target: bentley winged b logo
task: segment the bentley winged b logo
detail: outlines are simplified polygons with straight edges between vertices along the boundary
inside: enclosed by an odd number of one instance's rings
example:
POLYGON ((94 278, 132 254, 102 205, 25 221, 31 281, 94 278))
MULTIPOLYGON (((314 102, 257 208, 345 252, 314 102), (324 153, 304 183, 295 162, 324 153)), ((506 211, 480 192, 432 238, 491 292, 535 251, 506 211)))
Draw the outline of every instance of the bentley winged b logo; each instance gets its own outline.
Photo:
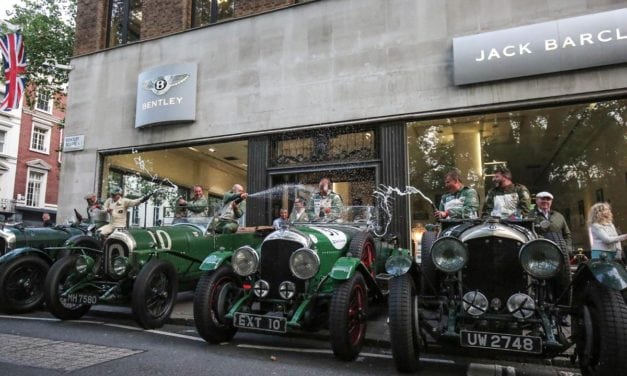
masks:
POLYGON ((162 95, 166 93, 173 87, 183 83, 189 78, 190 74, 179 74, 177 75, 168 75, 160 76, 154 79, 144 81, 143 85, 143 89, 152 91, 155 95, 162 95))

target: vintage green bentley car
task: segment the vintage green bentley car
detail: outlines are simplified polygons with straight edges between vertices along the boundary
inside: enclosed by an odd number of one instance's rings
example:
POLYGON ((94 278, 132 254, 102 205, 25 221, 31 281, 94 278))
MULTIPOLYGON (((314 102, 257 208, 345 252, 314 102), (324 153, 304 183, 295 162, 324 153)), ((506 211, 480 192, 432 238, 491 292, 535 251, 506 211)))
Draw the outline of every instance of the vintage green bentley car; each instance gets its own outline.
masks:
POLYGON ((63 254, 57 248, 66 244, 72 244, 81 246, 98 247, 100 243, 93 235, 93 226, 87 225, 60 225, 53 227, 25 227, 19 225, 5 225, 0 230, 0 310, 11 313, 23 313, 35 309, 43 303, 44 299, 43 287, 45 278, 52 263, 63 254))
POLYGON ((573 361, 578 360, 583 375, 627 375, 627 358, 621 355, 627 345, 627 272, 622 264, 604 259, 582 262, 572 276, 568 263, 568 253, 555 242, 536 235, 533 219, 515 219, 485 218, 461 220, 445 220, 439 223, 439 231, 428 231, 423 236, 420 265, 409 255, 398 254, 388 260, 386 268, 391 276, 388 309, 392 350, 397 369, 403 372, 415 372, 418 368, 419 352, 425 349, 424 344, 434 341, 442 345, 457 346, 485 354, 498 352, 527 357, 552 358, 574 347, 573 361))
POLYGON ((268 232, 262 229, 240 228, 236 234, 214 234, 207 230, 211 218, 190 218, 189 222, 160 227, 117 229, 105 240, 101 248, 67 247, 74 253, 57 261, 51 268, 45 282, 45 299, 47 307, 53 315, 63 320, 80 318, 95 304, 131 305, 136 320, 143 328, 157 328, 162 326, 172 311, 178 291, 192 290, 201 274, 199 266, 208 255, 216 251, 225 251, 235 249, 244 244, 259 244, 268 232))
POLYGON ((261 244, 246 244, 234 250, 218 251, 206 258, 200 267, 204 273, 196 289, 194 299, 194 317, 198 333, 209 343, 219 343, 230 340, 239 328, 267 333, 285 333, 289 331, 314 331, 328 326, 334 353, 339 359, 352 360, 357 356, 362 346, 366 330, 368 302, 370 298, 382 298, 385 292, 377 281, 376 275, 383 270, 385 261, 395 247, 393 239, 381 239, 372 235, 371 208, 345 207, 340 217, 329 221, 293 223, 268 235, 261 244))

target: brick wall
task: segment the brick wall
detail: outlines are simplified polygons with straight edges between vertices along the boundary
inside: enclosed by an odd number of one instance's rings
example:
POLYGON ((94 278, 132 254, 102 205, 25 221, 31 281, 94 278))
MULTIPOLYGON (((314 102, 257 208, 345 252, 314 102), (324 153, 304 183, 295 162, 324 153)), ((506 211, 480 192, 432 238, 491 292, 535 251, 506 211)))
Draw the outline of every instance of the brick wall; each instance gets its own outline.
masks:
MULTIPOLYGON (((191 27, 192 0, 182 0, 178 1, 166 0, 144 0, 142 7, 141 39, 147 39, 185 30, 191 27)), ((74 50, 74 55, 79 55, 97 51, 107 47, 107 37, 109 0, 78 0, 76 23, 76 36, 74 50)), ((234 0, 234 11, 235 17, 242 17, 313 0, 234 0)))
POLYGON ((241 17, 263 12, 292 5, 299 2, 298 0, 235 0, 234 7, 234 11, 235 17, 241 17))
POLYGON ((184 30, 190 27, 191 23, 191 0, 174 1, 170 0, 144 0, 142 6, 142 16, 141 39, 147 39, 184 30))
POLYGON ((78 0, 77 6, 76 25, 75 43, 74 48, 74 54, 78 55, 99 50, 105 48, 106 44, 108 0, 78 0))

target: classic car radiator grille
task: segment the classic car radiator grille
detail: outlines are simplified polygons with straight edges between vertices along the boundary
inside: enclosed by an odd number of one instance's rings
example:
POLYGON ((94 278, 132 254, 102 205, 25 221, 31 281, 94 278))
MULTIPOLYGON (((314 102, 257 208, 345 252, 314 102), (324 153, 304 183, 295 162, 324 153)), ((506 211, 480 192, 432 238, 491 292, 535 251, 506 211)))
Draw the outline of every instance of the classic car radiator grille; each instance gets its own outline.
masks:
POLYGON ((304 281, 293 276, 289 267, 289 259, 293 252, 303 247, 302 244, 293 241, 279 239, 264 242, 261 249, 260 260, 260 278, 268 282, 270 286, 270 291, 267 298, 272 299, 282 299, 279 294, 279 286, 282 281, 291 281, 295 283, 297 294, 304 291, 304 281))
POLYGON ((489 300, 495 297, 499 297, 504 304, 513 293, 524 291, 526 284, 526 277, 520 264, 518 255, 521 244, 514 240, 499 238, 479 238, 467 242, 469 251, 469 261, 463 271, 463 282, 465 291, 478 290, 486 295, 489 300))

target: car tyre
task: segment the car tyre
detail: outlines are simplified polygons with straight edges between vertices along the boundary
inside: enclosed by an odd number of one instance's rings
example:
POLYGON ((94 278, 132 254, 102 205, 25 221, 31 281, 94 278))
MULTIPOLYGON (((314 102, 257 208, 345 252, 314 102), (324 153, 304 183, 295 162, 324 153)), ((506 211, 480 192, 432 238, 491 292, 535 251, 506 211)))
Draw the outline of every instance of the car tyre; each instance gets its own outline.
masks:
POLYGON ((44 298, 44 282, 50 266, 43 258, 35 255, 27 255, 11 260, 0 268, 0 306, 2 310, 8 313, 23 313, 31 311, 35 309, 43 304, 44 298))
POLYGON ((367 301, 368 295, 365 283, 364 278, 361 274, 357 273, 348 280, 340 283, 334 290, 331 302, 330 309, 329 329, 332 347, 334 353, 337 358, 346 361, 354 360, 360 352, 364 342, 367 324, 367 301))
POLYGON ((438 234, 434 231, 427 231, 423 233, 421 243, 421 271, 422 281, 421 286, 423 295, 430 295, 437 294, 437 290, 439 283, 439 277, 437 269, 431 257, 431 248, 433 244, 437 239, 438 234))
POLYGON ((420 349, 419 335, 418 296, 416 287, 413 278, 408 273, 395 278, 390 281, 390 290, 388 298, 388 308, 391 346, 393 357, 396 367, 399 372, 414 372, 418 369, 420 349))
POLYGON ((605 287, 593 280, 587 285, 583 298, 583 303, 578 310, 577 325, 575 326, 576 350, 579 361, 580 368, 584 376, 601 375, 627 375, 627 358, 620 355, 627 346, 627 307, 620 292, 605 287))
POLYGON ((237 328, 233 326, 232 321, 224 317, 230 308, 241 295, 241 288, 242 284, 240 279, 233 271, 231 267, 225 265, 212 272, 204 273, 199 281, 195 291, 193 308, 194 318, 197 330, 200 336, 208 342, 213 344, 217 344, 231 340, 237 331, 237 328))
POLYGON ((136 320, 144 329, 153 329, 162 327, 172 311, 176 300, 178 285, 177 273, 173 265, 167 261, 154 259, 150 261, 141 269, 133 286, 132 297, 132 310, 136 320))
POLYGON ((351 241, 349 247, 349 252, 355 257, 360 259, 362 263, 366 268, 371 276, 375 277, 376 273, 375 263, 376 259, 376 253, 375 248, 374 241, 372 237, 369 233, 365 232, 361 232, 356 235, 351 241))
POLYGON ((45 302, 50 312, 56 317, 62 320, 67 320, 78 319, 87 313, 92 305, 82 304, 68 304, 61 302, 60 296, 63 291, 74 284, 75 268, 76 255, 61 258, 53 264, 49 271, 44 284, 45 302))

